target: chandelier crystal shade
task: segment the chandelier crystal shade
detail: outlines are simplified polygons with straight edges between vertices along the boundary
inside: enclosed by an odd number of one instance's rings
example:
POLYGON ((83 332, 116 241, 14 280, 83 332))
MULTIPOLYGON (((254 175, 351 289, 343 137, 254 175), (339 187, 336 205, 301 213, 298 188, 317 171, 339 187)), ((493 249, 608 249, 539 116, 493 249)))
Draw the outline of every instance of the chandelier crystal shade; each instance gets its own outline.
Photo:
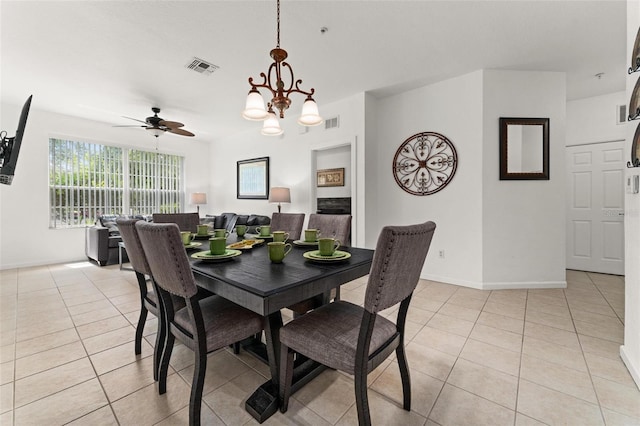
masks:
POLYGON ((245 119, 256 121, 261 120, 266 120, 262 130, 262 134, 273 135, 278 135, 282 133, 277 117, 284 118, 285 112, 291 104, 290 95, 294 93, 299 93, 306 96, 301 115, 297 121, 302 126, 315 126, 321 124, 323 120, 318 111, 318 107, 312 96, 315 91, 312 87, 309 91, 300 90, 301 79, 296 80, 290 63, 284 62, 288 55, 286 51, 280 48, 280 0, 277 0, 277 47, 271 50, 270 55, 274 61, 269 67, 267 73, 259 73, 263 79, 262 83, 254 82, 253 77, 249 77, 248 81, 251 86, 242 115, 245 119), (258 88, 268 89, 271 93, 272 97, 266 110, 264 100, 258 88), (288 70, 288 84, 285 84, 283 72, 288 70), (279 114, 274 113, 273 106, 277 109, 279 114))

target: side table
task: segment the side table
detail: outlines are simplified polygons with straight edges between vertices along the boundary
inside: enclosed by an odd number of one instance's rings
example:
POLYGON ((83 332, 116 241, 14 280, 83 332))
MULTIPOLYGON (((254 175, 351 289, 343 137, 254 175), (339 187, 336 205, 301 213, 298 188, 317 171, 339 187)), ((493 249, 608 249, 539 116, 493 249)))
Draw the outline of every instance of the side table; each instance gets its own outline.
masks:
POLYGON ((119 266, 120 271, 121 270, 129 270, 133 271, 133 268, 127 267, 123 267, 123 250, 124 250, 126 254, 126 248, 124 242, 119 242, 118 245, 119 266))

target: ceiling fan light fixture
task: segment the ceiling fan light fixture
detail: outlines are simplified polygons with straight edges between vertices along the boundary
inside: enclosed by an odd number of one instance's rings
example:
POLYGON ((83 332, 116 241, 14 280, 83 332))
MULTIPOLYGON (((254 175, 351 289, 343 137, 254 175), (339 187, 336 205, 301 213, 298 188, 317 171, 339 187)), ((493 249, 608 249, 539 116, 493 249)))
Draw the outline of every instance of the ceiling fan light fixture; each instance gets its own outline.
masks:
POLYGON ((265 107, 264 99, 258 90, 254 87, 252 87, 248 94, 246 101, 245 108, 241 115, 246 119, 253 121, 260 121, 264 120, 268 118, 268 113, 265 107))
POLYGON ((159 128, 155 127, 147 127, 147 130, 151 132, 153 136, 157 137, 156 138, 164 134, 165 131, 159 128))
POLYGON ((318 107, 316 103, 309 94, 303 105, 301 115, 297 121, 299 125, 308 126, 315 126, 319 125, 323 122, 323 118, 319 114, 318 107))

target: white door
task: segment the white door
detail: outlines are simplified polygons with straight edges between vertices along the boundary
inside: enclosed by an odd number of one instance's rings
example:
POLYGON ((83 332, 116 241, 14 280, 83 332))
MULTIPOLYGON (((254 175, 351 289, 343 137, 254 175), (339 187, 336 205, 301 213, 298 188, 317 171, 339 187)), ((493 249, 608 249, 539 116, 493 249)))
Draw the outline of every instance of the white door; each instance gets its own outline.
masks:
POLYGON ((567 147, 567 168, 567 268, 571 269, 621 275, 624 274, 624 141, 611 142, 567 147))

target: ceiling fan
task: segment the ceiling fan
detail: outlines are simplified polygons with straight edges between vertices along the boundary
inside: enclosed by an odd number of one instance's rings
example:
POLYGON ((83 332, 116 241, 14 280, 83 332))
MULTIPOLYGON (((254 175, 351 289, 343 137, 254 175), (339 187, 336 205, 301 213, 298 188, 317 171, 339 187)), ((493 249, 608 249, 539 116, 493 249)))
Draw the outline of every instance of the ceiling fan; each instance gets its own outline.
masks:
POLYGON ((125 118, 143 123, 145 125, 125 125, 113 126, 116 127, 143 127, 152 133, 156 138, 167 132, 173 133, 179 135, 192 137, 196 135, 182 128, 185 125, 179 122, 165 120, 158 116, 161 110, 157 107, 152 107, 154 115, 146 118, 145 121, 129 117, 123 116, 125 118))

